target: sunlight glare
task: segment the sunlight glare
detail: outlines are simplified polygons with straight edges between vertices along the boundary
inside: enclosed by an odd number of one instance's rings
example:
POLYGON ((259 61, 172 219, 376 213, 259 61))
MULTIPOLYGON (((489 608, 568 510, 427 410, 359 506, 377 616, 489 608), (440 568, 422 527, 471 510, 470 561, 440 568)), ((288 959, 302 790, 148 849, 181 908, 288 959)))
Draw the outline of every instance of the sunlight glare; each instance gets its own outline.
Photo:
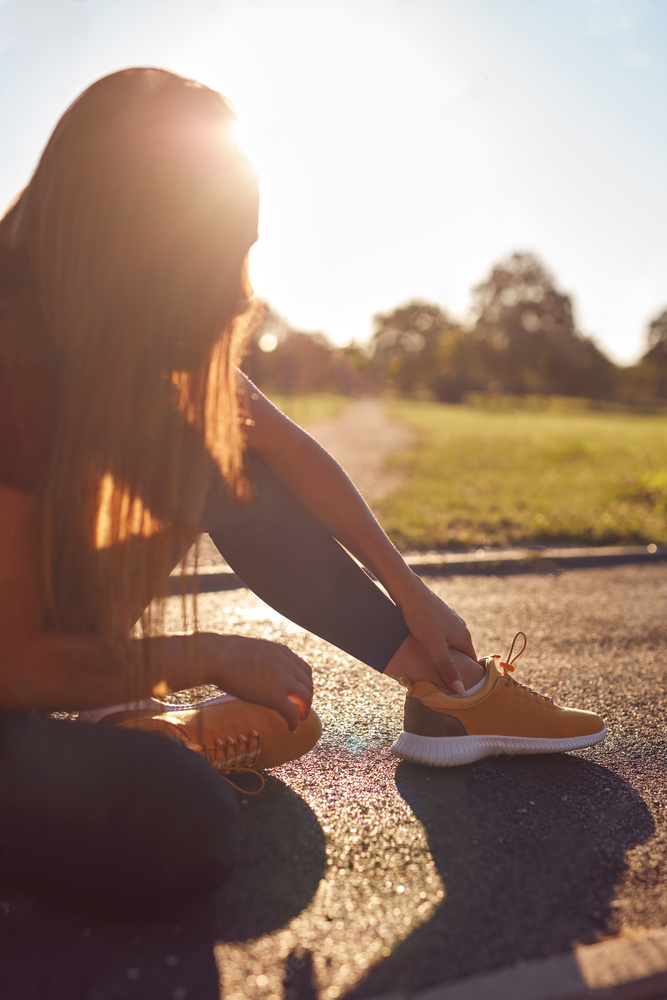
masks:
MULTIPOLYGON (((365 290, 369 247, 379 241, 389 250, 392 240, 405 242, 413 237, 416 212, 422 220, 430 212, 429 192, 442 186, 447 164, 434 165, 429 149, 433 121, 443 100, 460 90, 461 78, 454 60, 449 62, 429 51, 422 38, 407 32, 399 12, 384 6, 381 17, 372 5, 325 2, 316 5, 262 4, 251 28, 235 23, 236 35, 251 34, 254 71, 227 68, 225 79, 209 79, 232 99, 239 115, 238 138, 261 176, 260 240, 251 257, 253 284, 259 296, 267 299, 280 310, 282 300, 290 303, 289 320, 305 328, 322 314, 322 300, 335 299, 334 288, 346 287, 347 294, 373 296, 373 289, 365 290)), ((341 327, 345 328, 345 304, 333 301, 327 311, 335 320, 326 331, 336 337, 336 309, 341 327)))
POLYGON ((259 339, 258 345, 261 351, 265 353, 271 353, 278 347, 278 339, 274 333, 264 333, 259 339))

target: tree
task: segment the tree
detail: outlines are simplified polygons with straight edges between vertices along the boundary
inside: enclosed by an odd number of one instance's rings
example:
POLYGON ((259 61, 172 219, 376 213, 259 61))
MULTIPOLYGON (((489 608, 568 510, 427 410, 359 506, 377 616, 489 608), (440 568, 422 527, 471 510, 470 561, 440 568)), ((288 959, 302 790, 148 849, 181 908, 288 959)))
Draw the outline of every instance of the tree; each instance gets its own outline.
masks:
POLYGON ((413 392, 417 390, 430 388, 437 364, 439 347, 443 336, 453 325, 448 315, 440 306, 420 300, 414 300, 387 313, 373 316, 373 331, 371 345, 373 362, 384 366, 389 380, 403 392, 413 392))
POLYGON ((647 349, 640 361, 638 367, 642 383, 649 396, 659 399, 667 399, 667 308, 649 323, 647 334, 647 349))
POLYGON ((307 332, 294 330, 287 320, 265 303, 261 303, 262 320, 255 328, 246 349, 242 367, 246 374, 260 387, 290 395, 336 386, 346 375, 342 372, 343 364, 333 362, 334 351, 325 335, 320 332, 307 332))
POLYGON ((515 253, 496 265, 487 279, 473 290, 473 306, 477 319, 472 333, 482 347, 483 363, 494 380, 502 383, 504 390, 513 393, 543 393, 588 396, 603 398, 612 395, 613 366, 592 341, 577 331, 570 297, 556 289, 552 277, 537 258, 529 253, 515 253))
POLYGON ((648 347, 647 353, 658 350, 667 356, 667 309, 666 309, 650 323, 647 336, 648 347))
POLYGON ((486 390, 495 382, 494 372, 489 370, 483 346, 480 341, 472 336, 470 331, 459 325, 452 325, 440 339, 437 355, 437 360, 431 383, 431 387, 437 399, 442 402, 458 403, 463 401, 468 392, 486 390))

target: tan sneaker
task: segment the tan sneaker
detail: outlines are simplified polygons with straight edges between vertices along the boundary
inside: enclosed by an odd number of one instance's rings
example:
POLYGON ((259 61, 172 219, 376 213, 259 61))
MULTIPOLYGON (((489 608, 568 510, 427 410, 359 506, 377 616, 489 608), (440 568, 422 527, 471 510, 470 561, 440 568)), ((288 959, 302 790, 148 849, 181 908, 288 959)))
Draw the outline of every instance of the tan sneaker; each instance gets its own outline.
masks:
POLYGON ((588 747, 604 739, 607 729, 603 719, 594 713, 556 706, 551 698, 545 697, 511 677, 515 661, 527 644, 525 634, 520 632, 515 635, 506 663, 499 655, 489 656, 479 661, 486 671, 486 678, 482 688, 470 696, 452 696, 428 681, 413 682, 403 677, 400 682, 408 689, 405 705, 404 730, 391 749, 398 757, 415 762, 433 766, 456 766, 499 754, 536 754, 560 752, 588 747), (515 643, 519 635, 524 639, 523 647, 511 658, 515 643))
POLYGON ((229 695, 223 695, 192 707, 168 706, 155 700, 128 707, 80 714, 80 719, 118 728, 138 729, 168 736, 200 754, 214 767, 224 773, 271 768, 298 759, 313 748, 321 735, 321 723, 315 712, 311 711, 295 733, 290 731, 284 718, 275 710, 240 700, 229 695))

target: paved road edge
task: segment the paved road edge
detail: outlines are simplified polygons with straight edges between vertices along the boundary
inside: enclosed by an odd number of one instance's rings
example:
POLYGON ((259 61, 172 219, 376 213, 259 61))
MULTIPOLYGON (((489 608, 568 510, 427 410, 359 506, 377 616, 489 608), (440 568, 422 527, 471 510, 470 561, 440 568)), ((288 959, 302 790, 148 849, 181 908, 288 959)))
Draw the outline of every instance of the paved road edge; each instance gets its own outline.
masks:
MULTIPOLYGON (((404 553, 405 560, 417 574, 442 576, 475 574, 486 575, 530 572, 543 573, 571 569, 590 568, 634 564, 649 564, 667 561, 667 547, 648 546, 559 548, 520 548, 505 550, 479 549, 473 552, 450 553, 437 551, 404 553)), ((199 566, 197 589, 201 592, 213 592, 242 588, 244 584, 225 563, 199 566)), ((188 566, 183 575, 179 567, 172 573, 171 593, 192 590, 192 566, 188 566)))
POLYGON ((417 992, 384 994, 371 1000, 484 1000, 590 1000, 597 997, 606 1000, 665 1000, 667 996, 667 930, 661 929, 606 940, 596 944, 579 946, 572 952, 543 959, 527 961, 489 973, 477 975, 417 992))
POLYGON ((479 549, 471 552, 451 553, 434 551, 426 552, 405 552, 404 557, 415 572, 425 575, 453 575, 470 573, 485 574, 521 572, 548 572, 553 570, 602 567, 629 564, 660 562, 667 560, 667 547, 652 545, 637 546, 573 547, 520 547, 505 550, 479 549))

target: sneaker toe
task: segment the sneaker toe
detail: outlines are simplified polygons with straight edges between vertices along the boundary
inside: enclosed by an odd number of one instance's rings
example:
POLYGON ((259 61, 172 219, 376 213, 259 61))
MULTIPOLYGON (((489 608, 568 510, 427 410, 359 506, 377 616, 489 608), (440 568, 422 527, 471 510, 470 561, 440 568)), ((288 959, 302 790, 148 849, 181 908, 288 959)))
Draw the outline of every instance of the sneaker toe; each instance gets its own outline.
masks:
POLYGON ((580 710, 564 708, 560 710, 558 724, 553 736, 564 738, 592 735, 603 732, 605 728, 604 720, 598 715, 592 712, 580 710))
POLYGON ((300 758, 313 749, 321 736, 322 730, 320 719, 312 709, 305 720, 301 722, 296 732, 289 731, 285 721, 279 714, 266 709, 278 718, 273 722, 277 729, 275 737, 270 741, 263 741, 263 750, 256 764, 259 769, 275 767, 300 758))

